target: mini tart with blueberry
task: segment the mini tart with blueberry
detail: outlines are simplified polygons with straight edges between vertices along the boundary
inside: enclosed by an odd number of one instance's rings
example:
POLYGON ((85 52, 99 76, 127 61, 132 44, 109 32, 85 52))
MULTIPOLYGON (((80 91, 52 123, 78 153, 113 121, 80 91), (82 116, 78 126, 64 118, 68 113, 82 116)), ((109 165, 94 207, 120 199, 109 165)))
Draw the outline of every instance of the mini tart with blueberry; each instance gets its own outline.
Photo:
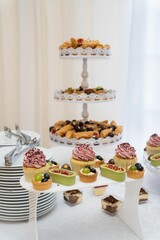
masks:
POLYGON ((95 182, 97 180, 97 176, 98 174, 95 168, 89 167, 91 166, 87 166, 83 168, 82 168, 79 173, 80 182, 81 181, 87 183, 95 182))
POLYGON ((104 160, 102 156, 98 155, 97 154, 95 161, 96 159, 95 168, 99 168, 104 162, 104 160))
POLYGON ((129 166, 127 172, 127 176, 130 178, 136 179, 141 178, 143 178, 144 174, 144 167, 140 164, 142 163, 136 163, 136 164, 129 166))
POLYGON ((46 161, 50 167, 49 168, 49 169, 54 168, 59 168, 60 167, 59 163, 55 162, 57 161, 51 160, 46 160, 46 161))
POLYGON ((42 191, 50 189, 52 185, 52 180, 51 176, 47 173, 41 174, 43 173, 38 173, 36 174, 35 174, 32 180, 33 188, 36 190, 42 191))

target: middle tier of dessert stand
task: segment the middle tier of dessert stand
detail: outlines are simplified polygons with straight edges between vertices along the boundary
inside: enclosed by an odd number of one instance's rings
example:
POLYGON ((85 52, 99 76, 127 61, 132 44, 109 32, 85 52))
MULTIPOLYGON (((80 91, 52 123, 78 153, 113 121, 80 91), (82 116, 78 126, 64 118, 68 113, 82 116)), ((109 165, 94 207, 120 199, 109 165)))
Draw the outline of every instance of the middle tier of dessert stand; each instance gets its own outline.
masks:
MULTIPOLYGON (((4 131, 1 131, 0 134, 0 220, 7 221, 23 221, 29 219, 29 192, 20 185, 19 181, 23 174, 23 154, 13 162, 11 166, 6 166, 4 156, 9 152, 15 147, 16 138, 13 136, 10 138, 6 137, 4 131)), ((39 217, 47 213, 52 210, 55 206, 56 202, 56 193, 42 193, 38 195, 37 210, 37 216, 39 217)), ((34 132, 28 131, 24 131, 24 133, 36 139, 40 140, 40 135, 34 132)), ((52 158, 52 153, 50 150, 40 147, 45 153, 47 158, 52 158)), ((22 148, 26 148, 25 144, 22 148)))
MULTIPOLYGON (((60 184, 52 183, 52 187, 48 190, 42 192, 46 193, 50 193, 76 189, 90 188, 96 186, 112 184, 125 184, 125 194, 122 206, 119 210, 118 214, 120 218, 124 221, 139 238, 139 239, 143 239, 143 232, 141 228, 141 224, 139 218, 138 207, 139 195, 139 191, 142 185, 143 178, 134 180, 135 179, 126 178, 125 182, 121 183, 114 181, 104 177, 100 176, 98 171, 98 176, 96 182, 90 183, 84 183, 80 181, 78 175, 76 178, 76 183, 71 186, 65 186, 60 184)), ((38 240, 37 223, 37 214, 35 210, 37 206, 37 199, 41 191, 37 191, 33 189, 32 183, 26 182, 23 176, 22 178, 21 176, 20 183, 22 187, 29 191, 30 200, 29 205, 30 213, 29 211, 28 232, 28 239, 34 240, 38 240)), ((61 164, 67 161, 69 157, 69 154, 72 148, 63 147, 59 146, 54 148, 53 146, 52 151, 55 158, 61 164)))

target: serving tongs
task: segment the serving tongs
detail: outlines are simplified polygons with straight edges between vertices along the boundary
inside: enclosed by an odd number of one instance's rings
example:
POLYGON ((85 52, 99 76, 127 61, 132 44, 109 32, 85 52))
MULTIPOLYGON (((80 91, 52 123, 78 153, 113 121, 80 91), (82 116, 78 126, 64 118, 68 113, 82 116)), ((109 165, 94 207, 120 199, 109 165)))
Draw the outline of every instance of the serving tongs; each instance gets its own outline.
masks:
POLYGON ((28 145, 31 140, 31 137, 30 136, 26 134, 21 131, 19 125, 17 124, 15 124, 16 133, 12 132, 11 129, 6 126, 4 126, 4 130, 5 134, 6 137, 11 138, 13 136, 17 138, 17 139, 21 138, 22 140, 22 144, 24 144, 28 145))
POLYGON ((5 162, 5 166, 12 166, 12 165, 20 156, 20 155, 37 146, 39 146, 39 141, 35 138, 34 138, 31 140, 30 141, 27 147, 26 147, 22 149, 22 145, 21 138, 19 138, 16 142, 16 147, 14 149, 4 156, 5 162))
POLYGON ((22 147, 22 139, 20 138, 18 138, 16 142, 16 147, 13 149, 8 153, 4 156, 5 162, 5 166, 11 166, 12 164, 12 160, 13 156, 17 150, 18 152, 22 147))
POLYGON ((28 135, 21 131, 21 130, 18 124, 15 124, 15 129, 17 134, 23 137, 23 138, 25 142, 25 144, 29 144, 31 140, 31 136, 28 135))

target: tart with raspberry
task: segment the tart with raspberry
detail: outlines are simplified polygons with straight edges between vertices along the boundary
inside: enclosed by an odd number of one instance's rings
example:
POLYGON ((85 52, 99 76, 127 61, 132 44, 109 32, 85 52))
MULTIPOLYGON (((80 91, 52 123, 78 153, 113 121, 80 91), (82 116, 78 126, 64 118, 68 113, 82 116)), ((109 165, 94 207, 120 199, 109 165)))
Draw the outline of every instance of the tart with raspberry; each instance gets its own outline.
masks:
POLYGON ((81 181, 87 183, 95 182, 97 180, 97 176, 98 174, 95 168, 89 166, 85 166, 87 167, 82 168, 79 173, 80 182, 81 181))
POLYGON ((111 179, 115 181, 121 182, 125 180, 126 175, 126 171, 125 169, 112 164, 106 163, 104 164, 102 164, 100 168, 101 170, 101 176, 111 179))
POLYGON ((127 176, 130 178, 136 179, 141 178, 143 178, 144 174, 144 167, 140 164, 142 163, 136 163, 136 164, 129 166, 127 172, 127 176))
POLYGON ((66 186, 70 186, 75 184, 76 180, 76 173, 73 171, 68 170, 60 168, 55 169, 53 168, 49 170, 49 172, 52 178, 52 180, 54 183, 58 183, 66 186))
POLYGON ((32 180, 33 188, 36 190, 42 191, 50 189, 52 184, 52 179, 50 175, 51 174, 46 173, 42 174, 43 173, 39 173, 35 174, 32 180))

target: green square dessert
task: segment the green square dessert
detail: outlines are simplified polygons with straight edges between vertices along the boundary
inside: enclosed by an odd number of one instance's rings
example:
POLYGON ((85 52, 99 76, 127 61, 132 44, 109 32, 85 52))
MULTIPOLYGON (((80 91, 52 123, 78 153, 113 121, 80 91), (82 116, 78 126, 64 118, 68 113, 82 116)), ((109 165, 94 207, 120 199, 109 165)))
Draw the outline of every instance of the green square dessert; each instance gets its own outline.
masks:
POLYGON ((100 168, 101 168, 101 176, 111 179, 115 181, 121 182, 125 180, 126 176, 126 170, 123 168, 121 168, 115 165, 107 163, 103 164, 102 164, 100 168))
POLYGON ((76 173, 72 171, 60 168, 55 169, 53 168, 52 170, 52 167, 49 171, 50 174, 52 178, 52 182, 54 183, 58 183, 66 186, 70 186, 75 184, 76 180, 76 173))
POLYGON ((151 165, 156 166, 154 167, 160 166, 160 153, 159 153, 157 154, 156 154, 152 156, 150 156, 151 165))

